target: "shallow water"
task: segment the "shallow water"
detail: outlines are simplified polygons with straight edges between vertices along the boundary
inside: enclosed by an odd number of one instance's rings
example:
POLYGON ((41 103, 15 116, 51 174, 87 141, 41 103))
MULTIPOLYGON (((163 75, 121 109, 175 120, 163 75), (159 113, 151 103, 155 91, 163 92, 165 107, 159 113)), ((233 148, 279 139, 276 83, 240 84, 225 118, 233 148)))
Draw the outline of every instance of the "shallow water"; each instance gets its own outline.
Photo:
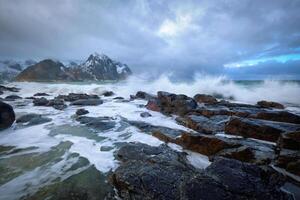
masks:
MULTIPOLYGON (((185 130, 186 128, 176 123, 173 117, 167 117, 159 113, 146 110, 144 106, 147 101, 139 100, 124 102, 112 99, 118 95, 128 99, 130 94, 135 94, 139 89, 151 93, 155 93, 160 90, 185 94, 192 96, 198 93, 218 94, 226 98, 232 98, 240 102, 253 103, 262 99, 278 101, 288 105, 293 112, 299 112, 300 87, 298 83, 290 82, 263 82, 252 84, 237 83, 230 81, 226 81, 222 78, 211 78, 205 77, 194 83, 174 83, 165 77, 149 82, 134 77, 126 82, 120 83, 108 83, 104 84, 94 83, 85 84, 81 83, 10 83, 9 85, 21 88, 21 92, 16 93, 23 97, 29 97, 38 92, 44 92, 50 94, 49 99, 61 94, 76 93, 101 94, 107 90, 113 90, 116 95, 112 97, 101 97, 105 102, 100 106, 84 106, 90 113, 86 116, 97 117, 111 117, 107 120, 115 126, 104 130, 94 129, 81 124, 75 120, 73 115, 80 106, 69 106, 63 111, 56 110, 51 107, 34 107, 30 100, 23 99, 8 103, 13 104, 17 117, 27 113, 34 113, 41 114, 52 119, 52 121, 44 124, 26 127, 14 124, 11 128, 0 133, 0 199, 6 200, 13 199, 68 199, 68 195, 79 197, 88 197, 92 199, 102 199, 112 188, 107 184, 106 179, 107 174, 118 166, 118 162, 114 156, 114 152, 125 142, 140 142, 155 146, 161 145, 161 141, 152 136, 147 134, 128 124, 126 120, 142 121, 155 125, 185 130), (148 111, 153 117, 145 118, 140 117, 140 113, 148 111)), ((210 164, 206 157, 199 154, 187 151, 189 161, 199 168, 205 168, 210 164)), ((170 147, 178 151, 183 151, 179 146, 171 145, 170 147)), ((5 93, 2 97, 9 94, 5 93)))

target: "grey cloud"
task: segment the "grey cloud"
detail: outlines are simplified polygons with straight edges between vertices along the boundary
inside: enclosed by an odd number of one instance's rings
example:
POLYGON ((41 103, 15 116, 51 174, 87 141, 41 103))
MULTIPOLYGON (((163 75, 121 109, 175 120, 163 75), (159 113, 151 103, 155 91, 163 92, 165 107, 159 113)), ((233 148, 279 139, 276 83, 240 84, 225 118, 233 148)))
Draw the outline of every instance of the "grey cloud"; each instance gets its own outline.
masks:
POLYGON ((222 73, 224 64, 263 55, 268 56, 299 52, 300 40, 300 1, 296 0, 246 0, 242 1, 238 0, 221 1, 213 0, 198 1, 194 0, 182 1, 119 0, 106 1, 62 0, 54 0, 50 1, 42 0, 0 0, 0 58, 31 58, 40 59, 49 57, 61 59, 85 59, 89 53, 96 51, 105 53, 114 58, 129 64, 134 71, 139 72, 159 73, 172 71, 183 77, 188 77, 195 72, 222 73), (159 35, 159 30, 165 22, 170 22, 177 26, 175 35, 159 35))

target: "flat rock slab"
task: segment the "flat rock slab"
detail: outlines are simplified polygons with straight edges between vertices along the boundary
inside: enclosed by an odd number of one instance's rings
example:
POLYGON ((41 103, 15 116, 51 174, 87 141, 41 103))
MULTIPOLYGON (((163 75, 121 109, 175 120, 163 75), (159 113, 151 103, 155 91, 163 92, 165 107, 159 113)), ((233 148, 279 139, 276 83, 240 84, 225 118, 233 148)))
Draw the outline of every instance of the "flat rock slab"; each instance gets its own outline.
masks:
POLYGON ((275 142, 280 138, 282 134, 290 132, 292 132, 300 130, 300 125, 278 122, 273 122, 264 120, 252 119, 233 117, 232 117, 225 127, 225 132, 229 134, 237 135, 242 136, 248 138, 252 138, 269 141, 274 142, 275 142))
POLYGON ((181 199, 188 200, 227 200, 232 199, 236 200, 241 199, 291 199, 290 195, 280 190, 283 183, 281 177, 274 173, 269 169, 265 171, 253 164, 246 164, 235 160, 223 158, 216 158, 214 162, 205 170, 198 170, 189 164, 183 153, 177 152, 164 145, 157 147, 152 147, 145 144, 136 143, 126 145, 121 147, 116 156, 121 162, 120 166, 114 171, 110 177, 110 183, 115 187, 118 194, 122 199, 173 199, 177 200, 181 199))
POLYGON ((103 101, 99 99, 81 99, 79 100, 73 101, 70 105, 85 106, 95 106, 99 105, 103 103, 103 101))

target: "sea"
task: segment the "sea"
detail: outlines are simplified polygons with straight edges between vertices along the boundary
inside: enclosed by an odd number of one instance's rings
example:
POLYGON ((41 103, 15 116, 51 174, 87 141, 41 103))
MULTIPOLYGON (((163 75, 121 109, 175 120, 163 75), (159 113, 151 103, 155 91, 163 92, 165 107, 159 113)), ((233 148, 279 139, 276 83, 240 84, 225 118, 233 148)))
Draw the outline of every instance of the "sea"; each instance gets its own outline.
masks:
MULTIPOLYGON (((119 163, 115 158, 115 154, 120 145, 129 142, 139 142, 154 146, 162 144, 160 140, 124 122, 127 120, 140 121, 155 125, 188 131, 187 128, 176 123, 175 116, 165 116, 160 113, 147 110, 144 106, 147 102, 143 100, 125 101, 138 91, 144 91, 155 95, 157 91, 164 91, 192 96, 198 93, 210 94, 222 99, 237 102, 254 104, 261 100, 275 101, 284 104, 287 110, 296 114, 300 114, 300 81, 260 80, 256 81, 230 80, 225 77, 200 76, 193 81, 186 82, 182 81, 172 81, 165 75, 152 80, 134 76, 125 81, 113 82, 48 83, 16 82, 7 83, 6 86, 13 86, 21 89, 20 93, 13 93, 5 92, 1 97, 11 94, 16 94, 24 98, 8 103, 13 106, 17 117, 30 113, 40 114, 45 117, 52 118, 51 122, 33 126, 19 125, 15 124, 10 128, 0 132, 0 200, 29 199, 68 199, 63 195, 72 192, 76 195, 86 194, 93 199, 103 199, 112 189, 106 180, 109 174, 118 167, 119 163), (105 91, 113 91, 116 95, 109 97, 100 97, 105 102, 98 106, 68 106, 64 111, 56 110, 51 107, 39 107, 33 106, 32 101, 24 97, 31 97, 36 93, 41 92, 49 94, 46 98, 52 99, 60 94, 79 93, 96 94, 100 96, 105 91), (108 117, 109 122, 113 122, 113 127, 100 131, 85 126, 75 120, 75 113, 78 108, 84 108, 90 112, 86 116, 95 117, 108 117), (148 112, 153 116, 146 118, 140 117, 141 112, 148 112), (126 100, 113 99, 121 96, 126 100)), ((210 165, 208 158, 200 154, 187 151, 174 144, 168 145, 176 151, 185 151, 191 164, 198 168, 204 168, 210 165)))

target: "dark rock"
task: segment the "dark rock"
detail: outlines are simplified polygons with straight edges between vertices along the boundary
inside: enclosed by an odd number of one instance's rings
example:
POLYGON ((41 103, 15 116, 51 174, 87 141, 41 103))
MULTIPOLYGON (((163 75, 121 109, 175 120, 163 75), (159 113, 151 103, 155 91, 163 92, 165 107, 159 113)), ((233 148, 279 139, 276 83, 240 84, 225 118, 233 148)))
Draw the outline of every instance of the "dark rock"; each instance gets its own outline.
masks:
POLYGON ((146 108, 153 111, 160 112, 161 110, 161 104, 159 100, 157 99, 153 99, 149 100, 146 106, 146 108))
POLYGON ((216 158, 214 162, 205 171, 200 171, 189 165, 184 154, 179 152, 175 152, 165 145, 154 147, 138 143, 136 144, 129 144, 121 147, 117 154, 117 158, 123 162, 120 165, 111 175, 109 181, 116 189, 121 199, 173 199, 177 200, 181 199, 188 200, 227 200, 232 199, 236 200, 241 199, 269 199, 291 199, 288 194, 279 189, 283 184, 283 178, 269 169, 265 171, 254 165, 250 164, 245 164, 241 162, 223 158, 216 158))
POLYGON ((279 154, 275 164, 276 164, 276 166, 286 169, 289 172, 297 175, 300 176, 300 153, 299 151, 284 149, 282 149, 279 154))
POLYGON ((66 108, 67 107, 62 99, 55 98, 51 100, 46 99, 45 97, 40 97, 42 98, 35 98, 33 101, 34 106, 47 106, 52 107, 58 110, 62 110, 66 108))
POLYGON ((51 96, 49 94, 45 93, 37 93, 32 96, 51 96))
POLYGON ((257 102, 257 104, 258 105, 264 108, 273 108, 280 109, 284 109, 284 106, 281 104, 276 102, 268 101, 261 101, 257 102))
POLYGON ((240 146, 242 147, 232 148, 222 150, 216 154, 216 156, 220 156, 237 160, 244 162, 254 162, 256 161, 254 152, 253 151, 250 147, 244 146, 240 146))
POLYGON ((79 109, 76 111, 76 115, 85 115, 89 113, 89 111, 85 109, 79 109))
POLYGON ((100 151, 110 151, 115 148, 111 146, 101 146, 100 149, 100 151))
POLYGON ((22 99, 23 98, 17 95, 8 95, 10 96, 6 96, 4 100, 7 101, 14 101, 18 99, 22 99))
POLYGON ((39 98, 35 98, 33 101, 34 106, 47 106, 49 102, 50 101, 43 97, 39 98))
POLYGON ((251 199, 292 199, 289 195, 280 190, 280 188, 284 183, 284 178, 274 171, 269 168, 264 170, 252 164, 244 163, 240 162, 240 161, 222 158, 217 158, 205 171, 216 180, 220 184, 234 194, 241 194, 246 199, 250 198, 251 199))
POLYGON ((275 142, 279 139, 282 134, 289 132, 300 130, 300 126, 298 125, 286 123, 278 122, 272 122, 264 120, 252 119, 240 118, 236 117, 232 117, 225 127, 225 132, 229 134, 237 135, 249 138, 253 138, 263 140, 272 141, 270 142, 275 142))
POLYGON ((204 116, 198 115, 186 115, 188 116, 180 117, 176 118, 176 121, 180 124, 187 127, 197 131, 207 133, 209 134, 217 132, 224 131, 225 125, 225 124, 229 119, 229 117, 224 115, 218 115, 208 118, 204 116))
POLYGON ((55 98, 58 99, 63 99, 64 101, 73 102, 79 100, 95 99, 100 99, 98 95, 91 95, 79 93, 70 93, 67 95, 60 95, 55 98))
POLYGON ((263 112, 259 112, 254 115, 249 116, 253 118, 268 120, 271 121, 285 122, 290 123, 300 124, 300 116, 286 111, 261 111, 263 112))
POLYGON ((8 87, 1 85, 0 86, 0 91, 4 92, 3 91, 15 92, 19 92, 21 90, 19 88, 13 87, 8 87))
POLYGON ((103 103, 103 101, 99 99, 81 99, 79 100, 73 101, 70 105, 85 106, 95 106, 99 105, 103 103))
POLYGON ((102 95, 106 97, 113 96, 114 94, 114 92, 112 91, 105 91, 105 93, 104 91, 102 95))
POLYGON ((216 98, 210 95, 200 94, 196 94, 194 97, 195 101, 199 103, 215 104, 218 102, 216 98))
POLYGON ((121 97, 115 97, 112 99, 117 100, 123 100, 125 98, 121 97))
POLYGON ((15 120, 15 114, 13 109, 10 105, 0 101, 0 130, 2 130, 8 128, 12 125, 15 120))
POLYGON ((283 133, 278 141, 278 146, 281 148, 295 150, 300 150, 300 131, 295 131, 297 132, 291 132, 284 134, 283 133))
POLYGON ((82 124, 86 124, 85 125, 94 129, 102 131, 106 131, 115 127, 116 123, 115 122, 110 119, 112 118, 106 117, 94 117, 80 116, 75 119, 82 124))
POLYGON ((28 114, 24 115, 20 117, 16 120, 16 123, 19 123, 28 125, 28 126, 41 124, 46 123, 52 121, 52 119, 51 118, 43 117, 42 115, 36 114, 28 114))
POLYGON ((144 118, 151 117, 152 115, 148 112, 143 112, 139 114, 141 115, 140 116, 144 118))
POLYGON ((151 110, 155 111, 159 111, 163 113, 168 115, 170 114, 174 114, 183 115, 196 108, 197 104, 194 99, 190 98, 185 95, 178 95, 170 93, 160 91, 157 93, 157 97, 158 98, 149 100, 146 107, 151 110))
POLYGON ((139 91, 135 94, 137 95, 131 95, 131 99, 133 100, 134 99, 139 99, 150 100, 157 97, 154 96, 156 95, 149 94, 145 92, 141 91, 139 91))

